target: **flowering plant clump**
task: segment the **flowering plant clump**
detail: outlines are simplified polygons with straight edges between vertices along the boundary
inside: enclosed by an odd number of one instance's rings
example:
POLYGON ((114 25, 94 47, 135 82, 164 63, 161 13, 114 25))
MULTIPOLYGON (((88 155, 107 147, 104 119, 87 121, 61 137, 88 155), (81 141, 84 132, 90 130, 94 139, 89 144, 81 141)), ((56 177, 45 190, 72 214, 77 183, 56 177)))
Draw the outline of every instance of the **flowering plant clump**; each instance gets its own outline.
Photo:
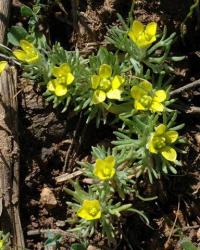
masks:
MULTIPOLYGON (((124 237, 121 231, 127 213, 136 212, 148 224, 148 220, 143 211, 133 207, 134 199, 149 200, 141 197, 137 188, 138 178, 144 177, 143 181, 147 181, 146 175, 152 185, 154 180, 170 172, 177 174, 177 167, 181 166, 177 152, 185 152, 179 148, 175 149, 174 143, 185 143, 177 131, 183 128, 183 124, 176 125, 177 112, 171 104, 176 100, 171 98, 169 80, 172 79, 173 69, 170 62, 182 60, 182 57, 173 57, 170 52, 171 45, 174 41, 175 33, 167 37, 167 32, 165 28, 162 34, 157 34, 158 24, 154 22, 145 25, 131 17, 131 12, 127 23, 120 15, 121 26, 109 28, 107 42, 116 48, 115 52, 111 52, 106 48, 99 48, 98 52, 85 58, 81 57, 78 51, 67 51, 57 43, 51 48, 43 34, 37 32, 35 26, 39 17, 40 7, 30 11, 29 30, 19 39, 12 40, 13 35, 8 36, 9 43, 15 46, 20 46, 22 49, 7 50, 11 55, 12 60, 22 67, 24 77, 34 80, 35 84, 41 85, 45 90, 44 97, 48 102, 52 102, 55 109, 60 104, 64 113, 69 107, 78 113, 82 113, 81 117, 86 124, 95 119, 97 128, 103 123, 116 128, 114 132, 115 138, 110 144, 109 148, 98 146, 92 148, 92 159, 88 162, 78 162, 84 177, 90 180, 89 184, 81 186, 83 179, 70 181, 72 188, 64 187, 65 192, 73 198, 67 202, 69 215, 73 217, 69 222, 71 226, 70 231, 75 232, 80 238, 86 240, 96 233, 107 238, 108 244, 117 245, 117 239, 124 237), (124 216, 124 220, 119 220, 122 212, 124 216)), ((0 61, 0 73, 8 66, 7 61, 0 61)), ((157 197, 150 197, 151 201, 157 197)))
POLYGON ((163 112, 164 110, 164 106, 162 103, 166 100, 167 96, 166 92, 163 90, 158 90, 154 91, 152 85, 152 84, 147 81, 143 81, 137 86, 133 86, 131 90, 131 95, 134 99, 134 106, 136 110, 149 110, 152 112, 163 112))
POLYGON ((167 128, 164 124, 160 124, 159 126, 155 128, 155 132, 153 133, 152 134, 149 141, 147 145, 147 147, 151 153, 156 154, 160 153, 163 157, 169 161, 175 162, 177 157, 177 154, 174 148, 172 147, 173 143, 177 141, 178 137, 178 132, 176 131, 171 130, 167 130, 167 128))
POLYGON ((140 48, 145 48, 149 46, 154 42, 156 41, 157 23, 153 22, 147 24, 146 26, 139 21, 135 20, 136 21, 133 21, 132 25, 128 33, 128 35, 133 42, 140 48))

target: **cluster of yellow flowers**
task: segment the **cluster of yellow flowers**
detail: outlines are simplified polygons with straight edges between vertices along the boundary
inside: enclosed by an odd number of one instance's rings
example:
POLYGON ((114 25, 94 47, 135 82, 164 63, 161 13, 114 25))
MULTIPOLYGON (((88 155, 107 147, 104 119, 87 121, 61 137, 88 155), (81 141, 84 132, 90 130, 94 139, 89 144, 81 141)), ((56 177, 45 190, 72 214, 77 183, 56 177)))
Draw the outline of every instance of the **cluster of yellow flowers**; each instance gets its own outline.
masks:
MULTIPOLYGON (((151 135, 147 144, 148 151, 154 154, 160 154, 169 161, 176 162, 177 153, 173 147, 173 143, 178 139, 178 135, 177 131, 172 130, 168 130, 164 124, 160 124, 159 126, 155 128, 155 132, 151 135)), ((101 181, 108 181, 112 179, 116 173, 116 160, 111 154, 104 159, 96 159, 94 166, 93 172, 94 176, 98 178, 101 181)), ((101 218, 101 205, 99 201, 95 199, 89 200, 84 200, 81 207, 77 212, 78 216, 86 220, 95 220, 101 218)))
MULTIPOLYGON (((114 157, 110 155, 103 159, 97 159, 94 165, 94 168, 93 173, 98 179, 102 181, 106 181, 112 179, 116 172, 115 168, 116 162, 114 157)), ((101 206, 98 200, 94 199, 96 200, 84 200, 81 207, 77 212, 77 215, 82 218, 86 220, 95 220, 100 218, 101 216, 101 206)))

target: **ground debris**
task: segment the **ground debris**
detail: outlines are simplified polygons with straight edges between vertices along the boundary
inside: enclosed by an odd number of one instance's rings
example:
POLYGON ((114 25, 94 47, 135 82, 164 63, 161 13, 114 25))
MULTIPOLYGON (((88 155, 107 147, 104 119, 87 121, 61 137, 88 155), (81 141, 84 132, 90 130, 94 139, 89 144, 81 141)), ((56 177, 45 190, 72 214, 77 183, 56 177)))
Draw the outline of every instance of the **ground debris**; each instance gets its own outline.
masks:
POLYGON ((43 189, 40 195, 41 199, 40 197, 40 202, 43 206, 47 206, 48 208, 52 208, 56 206, 57 205, 57 201, 55 196, 53 192, 50 188, 47 187, 43 188, 43 189))

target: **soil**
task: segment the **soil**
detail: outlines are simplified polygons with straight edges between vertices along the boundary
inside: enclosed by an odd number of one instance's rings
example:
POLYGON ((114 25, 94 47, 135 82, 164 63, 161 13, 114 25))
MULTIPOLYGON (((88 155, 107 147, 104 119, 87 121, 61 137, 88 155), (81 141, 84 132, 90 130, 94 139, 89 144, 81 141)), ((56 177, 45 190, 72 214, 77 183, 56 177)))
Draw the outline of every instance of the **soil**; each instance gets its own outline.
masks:
MULTIPOLYGON (((62 114, 59 109, 53 109, 51 104, 46 103, 42 95, 42 91, 36 87, 33 83, 19 77, 19 100, 20 110, 19 115, 20 127, 21 167, 21 216, 27 249, 44 249, 44 238, 39 229, 58 229, 63 231, 68 230, 66 201, 67 197, 63 191, 63 184, 57 184, 55 178, 65 172, 71 173, 78 169, 75 161, 90 157, 90 148, 98 143, 102 144, 109 143, 113 137, 112 128, 103 126, 99 129, 95 129, 95 124, 85 125, 85 120, 82 114, 78 116, 70 110, 62 114), (56 204, 44 205, 41 200, 40 194, 44 188, 49 188, 52 192, 52 198, 56 198, 56 204), (36 230, 36 235, 30 235, 31 230, 36 230)), ((182 107, 183 112, 179 114, 179 121, 185 123, 184 134, 188 140, 187 154, 182 155, 183 166, 179 170, 177 175, 169 175, 159 180, 152 186, 145 184, 144 180, 137 180, 142 196, 159 196, 156 201, 141 202, 136 199, 134 207, 143 209, 150 220, 150 226, 145 225, 136 215, 131 215, 123 226, 123 236, 116 249, 121 250, 125 249, 166 250, 180 249, 179 240, 182 235, 188 237, 196 244, 200 243, 199 229, 200 221, 200 198, 199 194, 200 186, 200 114, 185 113, 182 107)), ((131 1, 115 0, 84 0, 71 5, 70 1, 61 1, 60 7, 51 1, 43 1, 50 3, 43 14, 43 18, 40 25, 49 38, 49 42, 59 41, 65 48, 70 49, 78 48, 82 52, 87 54, 95 51, 97 47, 104 43, 104 37, 107 31, 107 27, 111 25, 118 25, 116 13, 120 13, 126 19, 131 6, 131 1), (74 10, 78 9, 78 13, 74 10)), ((200 43, 199 20, 196 12, 185 24, 186 33, 183 40, 179 37, 181 24, 185 18, 193 1, 173 0, 173 4, 168 0, 136 0, 134 11, 136 18, 144 22, 157 21, 162 30, 162 26, 167 25, 169 34, 176 31, 178 36, 173 48, 173 54, 187 56, 183 62, 176 64, 176 76, 173 89, 200 78, 200 43)), ((194 106, 200 107, 200 88, 183 93, 179 98, 179 105, 194 106)), ((33 1, 25 1, 13 0, 11 25, 19 24, 27 26, 26 19, 21 19, 19 8, 22 3, 32 6, 33 1)), ((70 244, 76 240, 66 234, 59 249, 70 249, 70 244)), ((105 245, 101 242, 91 240, 91 244, 95 244, 101 249, 106 249, 105 245)))

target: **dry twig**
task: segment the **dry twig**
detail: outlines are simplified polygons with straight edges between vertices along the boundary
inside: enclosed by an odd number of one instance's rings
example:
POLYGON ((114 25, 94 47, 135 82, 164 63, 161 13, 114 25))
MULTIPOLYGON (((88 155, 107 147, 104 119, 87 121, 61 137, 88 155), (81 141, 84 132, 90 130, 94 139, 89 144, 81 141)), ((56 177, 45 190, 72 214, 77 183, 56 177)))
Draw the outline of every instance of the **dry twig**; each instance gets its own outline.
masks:
POLYGON ((177 89, 170 92, 170 96, 174 96, 179 94, 187 90, 189 90, 196 87, 200 86, 200 79, 197 80, 191 83, 186 84, 183 86, 177 89))

